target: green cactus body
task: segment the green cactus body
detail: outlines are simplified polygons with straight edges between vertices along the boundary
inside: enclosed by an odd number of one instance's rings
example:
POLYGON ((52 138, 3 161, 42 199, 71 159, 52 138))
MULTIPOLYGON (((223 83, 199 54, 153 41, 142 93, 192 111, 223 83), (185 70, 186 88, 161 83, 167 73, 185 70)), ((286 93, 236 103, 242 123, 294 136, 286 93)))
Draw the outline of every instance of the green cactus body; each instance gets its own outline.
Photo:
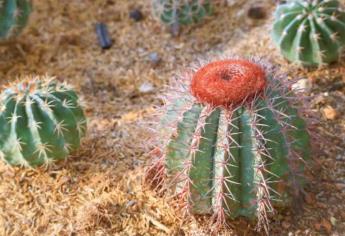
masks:
POLYGON ((152 4, 154 16, 160 20, 163 24, 170 25, 176 24, 181 25, 186 25, 199 22, 206 16, 211 14, 212 10, 212 6, 210 0, 153 0, 152 4))
POLYGON ((337 61, 340 56, 345 43, 345 12, 340 8, 338 0, 329 0, 325 1, 321 0, 293 0, 281 5, 279 5, 275 13, 275 21, 273 26, 272 37, 274 42, 280 49, 284 57, 293 62, 307 66, 318 66, 337 61))
POLYGON ((196 103, 192 108, 185 111, 176 136, 169 143, 166 154, 166 166, 170 177, 186 171, 186 162, 191 162, 192 166, 188 171, 188 179, 192 182, 190 202, 194 213, 201 214, 212 213, 215 207, 219 207, 217 202, 220 192, 226 197, 226 202, 221 203, 230 217, 245 216, 251 218, 255 217, 259 202, 266 200, 265 191, 269 188, 273 199, 282 200, 281 205, 290 202, 286 185, 289 181, 289 153, 297 151, 304 151, 303 159, 309 159, 309 140, 304 121, 296 115, 296 111, 288 106, 287 102, 283 101, 278 108, 285 111, 285 115, 289 116, 284 122, 293 125, 298 129, 290 134, 284 134, 283 127, 263 99, 259 99, 253 107, 242 106, 235 111, 230 111, 220 108, 210 111, 209 107, 196 103), (291 139, 296 140, 296 146, 287 147, 291 139), (266 170, 259 170, 261 165, 266 170), (196 152, 190 152, 193 147, 196 152), (274 181, 280 181, 279 185, 274 181))
POLYGON ((187 86, 182 82, 184 89, 190 87, 175 99, 167 101, 167 111, 161 122, 163 139, 169 136, 167 132, 171 129, 170 138, 166 143, 162 157, 158 162, 164 163, 165 169, 163 176, 167 176, 167 186, 177 194, 189 212, 197 214, 214 214, 217 219, 227 216, 231 218, 242 216, 251 219, 258 217, 259 223, 265 222, 268 212, 272 212, 274 207, 285 207, 291 204, 293 200, 297 198, 305 182, 303 178, 304 162, 310 158, 309 139, 306 123, 300 116, 293 99, 294 95, 273 73, 256 64, 243 60, 225 60, 208 64, 197 71, 193 76, 191 85, 187 86), (230 101, 224 99, 223 90, 226 96, 232 97, 230 101), (230 102, 240 97, 237 103, 230 102), (230 103, 224 105, 224 100, 230 103))
POLYGON ((0 39, 8 39, 15 36, 20 33, 22 29, 26 26, 32 9, 31 0, 0 0, 0 39))
POLYGON ((25 81, 9 87, 1 94, 0 127, 0 158, 12 165, 16 165, 33 167, 63 159, 72 151, 76 150, 80 145, 80 139, 84 136, 86 127, 86 120, 77 95, 69 86, 47 78, 41 80, 36 78, 29 78, 25 81))

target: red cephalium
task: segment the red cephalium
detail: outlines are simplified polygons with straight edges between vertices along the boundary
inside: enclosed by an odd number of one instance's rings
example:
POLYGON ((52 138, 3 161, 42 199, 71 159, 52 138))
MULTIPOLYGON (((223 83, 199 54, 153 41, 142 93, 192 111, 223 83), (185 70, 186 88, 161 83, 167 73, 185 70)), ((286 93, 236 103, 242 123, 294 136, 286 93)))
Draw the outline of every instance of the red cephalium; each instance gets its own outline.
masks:
POLYGON ((258 65, 246 60, 221 60, 210 63, 199 69, 193 76, 191 86, 191 92, 201 103, 205 103, 217 106, 226 106, 240 103, 261 91, 265 88, 266 82, 266 76, 264 70, 258 65))

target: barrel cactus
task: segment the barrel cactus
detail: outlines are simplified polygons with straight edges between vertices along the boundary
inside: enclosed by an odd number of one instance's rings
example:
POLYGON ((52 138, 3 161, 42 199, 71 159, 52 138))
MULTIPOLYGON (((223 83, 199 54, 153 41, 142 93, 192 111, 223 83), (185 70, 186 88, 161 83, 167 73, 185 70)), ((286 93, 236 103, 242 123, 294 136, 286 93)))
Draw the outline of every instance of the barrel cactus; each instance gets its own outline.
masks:
POLYGON ((307 66, 319 66, 333 62, 338 60, 341 55, 342 50, 345 44, 345 12, 341 9, 338 0, 293 0, 278 6, 276 11, 272 34, 273 41, 280 49, 284 57, 293 62, 307 66))
POLYGON ((26 26, 32 9, 31 0, 0 0, 0 39, 5 40, 3 39, 8 39, 15 36, 20 33, 22 29, 26 26))
POLYGON ((47 77, 39 78, 33 78, 29 77, 18 83, 12 84, 3 91, 0 96, 0 158, 12 165, 16 165, 32 167, 50 163, 65 158, 72 151, 76 150, 80 144, 80 139, 84 136, 86 127, 86 120, 77 95, 67 84, 58 82, 53 79, 47 77))
POLYGON ((267 226, 267 214, 274 211, 274 207, 286 207, 298 199, 305 183, 303 175, 306 161, 310 159, 310 141, 307 124, 302 117, 304 111, 303 106, 299 107, 301 101, 295 93, 289 89, 291 85, 271 66, 267 66, 259 60, 225 59, 204 65, 182 78, 170 92, 163 110, 165 114, 159 123, 159 143, 163 148, 159 149, 160 156, 147 171, 146 180, 156 186, 163 186, 178 197, 180 205, 189 213, 200 214, 212 214, 221 226, 226 218, 245 217, 252 220, 258 219, 258 226, 267 226))
POLYGON ((186 25, 199 22, 207 15, 211 14, 212 8, 210 0, 153 0, 152 3, 153 12, 154 16, 158 19, 163 23, 167 25, 172 25, 176 24, 181 25, 186 25))

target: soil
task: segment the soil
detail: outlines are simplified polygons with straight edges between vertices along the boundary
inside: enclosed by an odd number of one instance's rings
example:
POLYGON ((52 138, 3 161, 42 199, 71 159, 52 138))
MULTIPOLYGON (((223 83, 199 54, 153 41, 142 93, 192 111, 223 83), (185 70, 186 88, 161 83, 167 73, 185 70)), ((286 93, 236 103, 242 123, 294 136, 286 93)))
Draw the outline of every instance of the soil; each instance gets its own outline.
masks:
MULTIPOLYGON (((270 219, 271 235, 344 235, 345 227, 345 59, 338 63, 321 69, 303 69, 290 64, 283 59, 271 41, 269 34, 275 2, 270 0, 254 1, 229 1, 217 4, 214 15, 200 24, 183 28, 179 37, 174 37, 151 17, 149 0, 103 0, 85 1, 49 0, 41 1, 35 0, 30 24, 16 42, 0 46, 0 86, 28 74, 39 75, 48 74, 73 85, 80 95, 85 98, 88 121, 88 133, 79 151, 66 160, 47 167, 32 169, 13 167, 0 163, 0 235, 210 235, 208 228, 208 218, 193 218, 183 221, 178 211, 171 206, 171 198, 159 196, 142 185, 142 175, 150 160, 148 152, 152 147, 146 142, 148 134, 140 123, 153 112, 155 105, 161 105, 160 93, 171 77, 197 61, 221 55, 234 54, 242 56, 261 56, 281 66, 291 77, 304 79, 307 83, 307 95, 312 96, 312 109, 321 117, 317 127, 323 137, 318 144, 322 149, 314 155, 314 164, 311 168, 310 182, 307 187, 303 207, 300 212, 286 211, 275 215, 270 219), (94 25, 98 22, 106 22, 113 44, 109 50, 102 50, 97 41, 94 25), (247 12, 252 4, 263 6, 268 16, 263 20, 248 19, 247 12), (145 19, 135 21, 129 17, 129 12, 140 8, 145 19)), ((222 231, 220 235, 258 235, 253 226, 241 220, 229 222, 230 226, 222 231)))

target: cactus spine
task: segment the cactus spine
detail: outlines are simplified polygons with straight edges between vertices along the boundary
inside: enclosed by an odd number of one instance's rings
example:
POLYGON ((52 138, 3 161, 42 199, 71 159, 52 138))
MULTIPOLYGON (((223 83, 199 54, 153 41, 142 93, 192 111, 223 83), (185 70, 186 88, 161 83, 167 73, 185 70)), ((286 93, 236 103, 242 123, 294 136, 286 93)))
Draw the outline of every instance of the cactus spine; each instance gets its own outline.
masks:
POLYGON ((167 25, 186 25, 199 22, 206 16, 212 13, 211 1, 207 0, 153 0, 152 3, 153 12, 154 16, 158 19, 163 23, 167 25))
POLYGON ((274 42, 280 49, 284 57, 293 62, 307 66, 319 66, 337 61, 341 54, 345 41, 345 12, 341 9, 337 0, 293 0, 279 6, 275 13, 275 21, 273 26, 272 37, 274 42))
POLYGON ((32 9, 32 5, 30 0, 0 0, 0 39, 8 39, 15 36, 20 33, 22 29, 26 26, 32 9))
POLYGON ((80 144, 80 139, 84 136, 86 127, 86 120, 77 95, 68 85, 59 83, 51 78, 46 77, 42 78, 32 78, 30 77, 19 83, 11 85, 0 95, 1 106, 0 107, 0 158, 12 165, 16 165, 33 167, 44 164, 63 159, 72 151, 77 149, 80 144))
POLYGON ((300 116, 296 107, 297 101, 287 85, 282 83, 283 77, 275 75, 273 69, 245 60, 232 59, 214 62, 202 67, 182 81, 192 81, 187 85, 183 82, 179 84, 180 90, 173 89, 173 93, 179 91, 175 97, 167 99, 167 110, 161 122, 160 132, 163 138, 170 137, 164 144, 163 153, 160 159, 148 170, 147 179, 156 185, 165 182, 174 193, 178 195, 184 209, 191 213, 200 214, 212 214, 221 226, 226 215, 231 218, 242 216, 252 219, 258 217, 258 225, 266 225, 268 213, 273 211, 273 206, 285 206, 298 196, 304 182, 303 176, 304 162, 309 159, 309 136, 306 130, 306 123, 300 116))

